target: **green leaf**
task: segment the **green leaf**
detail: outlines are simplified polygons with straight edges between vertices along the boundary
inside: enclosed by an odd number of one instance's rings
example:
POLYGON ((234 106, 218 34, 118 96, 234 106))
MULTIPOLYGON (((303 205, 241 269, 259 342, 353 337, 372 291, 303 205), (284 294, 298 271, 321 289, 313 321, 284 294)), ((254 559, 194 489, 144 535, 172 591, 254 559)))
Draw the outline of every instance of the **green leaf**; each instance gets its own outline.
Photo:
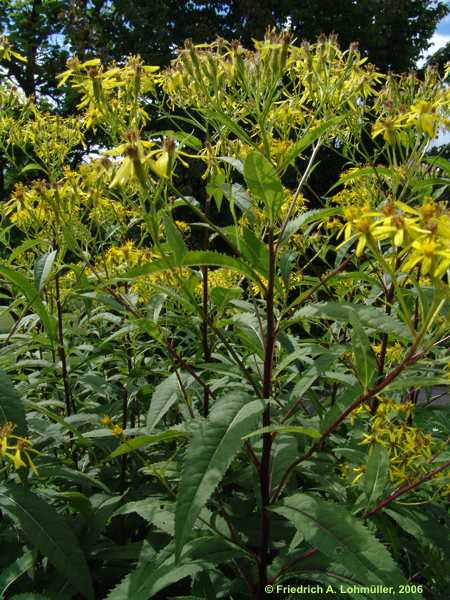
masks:
POLYGON ((45 596, 41 594, 33 593, 28 593, 23 593, 12 596, 10 600, 50 600, 49 596, 45 596))
POLYGON ((42 290, 47 280, 52 268, 57 253, 56 249, 51 252, 49 252, 41 256, 36 260, 34 268, 34 281, 36 289, 40 291, 42 290))
POLYGON ((0 597, 3 598, 6 591, 13 583, 29 570, 32 568, 35 562, 37 553, 34 551, 28 551, 18 558, 11 564, 7 567, 3 569, 0 575, 0 597))
POLYGON ((250 264, 254 265, 263 276, 267 277, 268 273, 269 255, 267 245, 259 239, 251 229, 244 227, 240 233, 240 250, 244 258, 249 261, 250 264))
POLYGON ((244 178, 252 194, 258 199, 264 202, 269 217, 272 221, 278 212, 283 196, 283 186, 273 166, 268 159, 263 156, 260 152, 254 151, 248 154, 244 163, 244 178))
POLYGON ((156 444, 162 442, 168 442, 181 437, 187 437, 187 433, 183 432, 170 430, 153 435, 147 435, 139 436, 130 440, 126 441, 110 454, 110 458, 112 458, 123 455, 143 447, 156 444))
POLYGON ((20 176, 30 171, 34 171, 38 170, 46 174, 48 174, 47 173, 46 169, 42 167, 42 166, 35 162, 31 162, 33 163, 29 163, 22 168, 20 172, 20 176))
MULTIPOLYGON (((299 493, 284 499, 281 505, 270 509, 290 520, 303 535, 307 542, 316 547, 325 555, 335 562, 341 565, 351 573, 356 574, 367 586, 379 584, 387 586, 397 586, 405 583, 405 579, 384 545, 378 541, 374 534, 348 512, 345 508, 334 503, 320 498, 299 493)), ((420 594, 411 594, 411 598, 421 598, 420 594)), ((375 594, 371 594, 371 598, 380 598, 375 594)))
POLYGON ((56 336, 56 325, 55 321, 47 311, 42 302, 39 296, 39 292, 30 283, 27 278, 17 271, 4 265, 0 265, 0 275, 2 275, 22 292, 33 309, 40 319, 50 340, 54 340, 56 336))
POLYGON ((250 146, 254 146, 254 143, 252 139, 237 122, 237 121, 232 119, 222 112, 214 111, 207 110, 208 116, 210 115, 220 123, 226 127, 240 139, 250 146))
POLYGON ((339 185, 347 183, 361 178, 370 176, 374 177, 383 175, 384 176, 390 178, 392 177, 392 171, 387 167, 379 165, 375 166, 371 166, 353 169, 349 172, 344 172, 340 177, 338 183, 332 186, 331 190, 339 185))
POLYGON ((146 521, 162 531, 172 536, 174 535, 174 503, 158 498, 151 498, 127 503, 115 511, 114 516, 127 514, 136 513, 146 521))
POLYGON ((182 235, 175 226, 172 220, 172 218, 167 215, 163 215, 163 219, 167 241, 170 248, 173 252, 175 257, 176 264, 180 265, 184 257, 188 251, 182 235))
POLYGON ((284 171, 291 163, 294 160, 305 150, 309 147, 322 135, 331 128, 338 124, 343 120, 343 116, 338 116, 330 119, 323 124, 309 131, 294 144, 287 153, 284 158, 281 166, 281 170, 284 171))
POLYGON ((242 161, 234 157, 226 156, 219 156, 218 159, 223 161, 231 165, 232 166, 242 175, 244 174, 243 165, 242 161))
POLYGON ((367 506, 369 507, 380 497, 384 490, 388 480, 389 468, 389 457, 387 451, 383 446, 376 444, 372 448, 369 456, 367 460, 366 469, 364 480, 364 490, 367 497, 367 506))
POLYGON ((5 372, 0 370, 0 426, 1 426, 8 422, 13 422, 16 426, 14 434, 24 437, 28 436, 28 428, 26 420, 25 411, 21 398, 5 372))
POLYGON ((301 426, 279 425, 273 425, 271 426, 263 427, 249 434, 245 435, 242 439, 246 439, 251 437, 258 436, 268 433, 274 432, 281 433, 296 433, 310 437, 315 439, 319 439, 321 435, 319 431, 311 428, 306 428, 301 426))
POLYGON ((94 594, 89 569, 76 537, 65 521, 54 509, 41 498, 30 491, 12 485, 0 490, 0 506, 11 518, 17 522, 30 542, 52 562, 55 567, 74 587, 88 598, 93 600, 94 594))
POLYGON ((254 215, 252 209, 252 202, 250 197, 245 189, 241 184, 235 183, 231 184, 224 184, 222 187, 224 193, 230 205, 230 209, 234 218, 236 219, 234 205, 237 205, 240 210, 245 214, 250 222, 254 222, 254 215))
POLYGON ((301 228, 312 223, 326 218, 339 213, 339 209, 335 208, 325 208, 323 209, 315 209, 307 211, 301 214, 288 222, 284 231, 280 239, 282 241, 286 241, 301 228))
POLYGON ((194 575, 205 568, 205 562, 189 561, 184 564, 177 565, 174 559, 173 544, 172 542, 159 553, 157 557, 152 557, 151 561, 141 559, 139 566, 122 580, 108 595, 105 600, 149 600, 161 590, 174 583, 183 579, 194 575))
POLYGON ((431 156, 427 157, 423 157, 425 158, 423 160, 431 165, 440 169, 445 173, 449 175, 450 175, 450 161, 442 157, 436 156, 431 156))
POLYGON ((207 420, 200 421, 187 451, 177 497, 175 527, 176 551, 177 563, 180 557, 181 552, 191 533, 194 525, 201 510, 223 477, 232 460, 242 446, 242 437, 254 429, 257 418, 263 407, 262 401, 257 400, 251 401, 251 397, 243 393, 234 392, 227 395, 216 402, 207 420))
POLYGON ((225 175, 221 170, 212 175, 206 187, 207 193, 214 198, 218 211, 220 211, 224 192, 225 175))
POLYGON ((147 428, 149 432, 152 431, 168 411, 176 402, 180 394, 180 382, 186 389, 192 383, 193 379, 189 373, 178 372, 178 378, 176 373, 172 373, 156 387, 152 396, 148 413, 147 414, 147 428))
MULTIPOLYGON (((248 277, 253 281, 258 283, 260 280, 256 272, 246 263, 238 258, 212 251, 189 251, 184 257, 181 266, 186 266, 190 267, 199 266, 210 266, 227 267, 240 273, 248 277)), ((124 275, 121 279, 127 279, 141 275, 157 273, 166 271, 170 269, 165 261, 161 259, 146 263, 134 268, 124 275)))
POLYGON ((13 251, 9 254, 8 259, 9 265, 19 256, 31 248, 42 245, 47 244, 41 239, 32 239, 30 240, 26 240, 16 247, 15 247, 13 251))
POLYGON ((76 483, 81 486, 98 488, 108 494, 112 493, 110 489, 102 482, 98 479, 92 476, 87 473, 66 467, 60 464, 56 466, 48 465, 39 465, 39 475, 44 478, 54 480, 59 480, 61 479, 70 481, 71 484, 76 483))
POLYGON ((386 333, 406 339, 411 339, 411 334, 407 326, 402 323, 393 315, 388 315, 381 309, 373 306, 352 304, 341 302, 320 302, 322 303, 309 304, 296 311, 292 318, 285 320, 284 324, 284 328, 304 319, 327 319, 340 322, 350 323, 356 314, 360 321, 365 327, 381 333, 386 333))
POLYGON ((360 383, 363 385, 364 389, 368 389, 377 371, 377 363, 370 347, 369 340, 367 334, 362 326, 361 322, 356 313, 351 319, 352 329, 352 346, 356 370, 360 383))

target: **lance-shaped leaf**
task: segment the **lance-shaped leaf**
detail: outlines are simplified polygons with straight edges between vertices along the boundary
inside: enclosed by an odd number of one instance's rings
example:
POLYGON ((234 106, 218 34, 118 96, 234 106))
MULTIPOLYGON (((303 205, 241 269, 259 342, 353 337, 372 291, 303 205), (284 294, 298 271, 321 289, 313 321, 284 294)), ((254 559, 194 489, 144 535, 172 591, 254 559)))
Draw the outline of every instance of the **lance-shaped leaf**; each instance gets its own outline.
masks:
POLYGON ((164 214, 163 218, 165 230, 167 241, 171 250, 173 251, 175 259, 177 265, 181 264, 182 259, 188 251, 182 235, 179 230, 175 226, 170 216, 164 214))
POLYGON ((152 435, 143 435, 126 441, 110 454, 110 458, 121 456, 147 446, 157 444, 163 442, 168 442, 181 437, 187 437, 187 433, 173 430, 168 430, 166 431, 152 435))
MULTIPOLYGON (((180 266, 192 267, 199 266, 210 266, 227 267, 244 275, 256 282, 260 282, 260 279, 254 269, 244 261, 237 258, 213 251, 189 251, 184 256, 180 266)), ((164 259, 160 259, 139 265, 123 275, 122 279, 127 279, 141 275, 150 274, 167 271, 171 268, 164 259)))
POLYGON ((28 436, 28 429, 25 414, 25 410, 19 395, 6 373, 0 370, 0 427, 9 421, 16 425, 14 433, 20 436, 28 436))
POLYGON ((242 446, 242 437, 249 433, 255 428, 256 420, 263 407, 262 402, 258 400, 253 400, 245 393, 232 393, 217 401, 208 418, 199 422, 187 451, 177 498, 175 524, 176 556, 178 561, 183 547, 188 540, 198 516, 200 512, 223 477, 232 460, 242 446))
POLYGON ((276 173, 275 169, 268 159, 263 156, 260 152, 254 151, 248 154, 244 163, 244 174, 245 180, 252 194, 258 199, 264 202, 266 208, 271 219, 273 219, 277 213, 283 197, 283 187, 281 181, 276 173))
POLYGON ((54 341, 56 334, 56 325, 55 321, 47 311, 39 296, 39 292, 35 288, 24 275, 13 269, 4 265, 0 265, 0 275, 2 275, 11 283, 21 291, 34 311, 39 317, 50 339, 54 341))
MULTIPOLYGON (((334 503, 320 498, 299 493, 284 499, 281 505, 271 509, 292 522, 308 543, 319 548, 320 552, 358 577, 367 586, 373 585, 398 586, 406 582, 400 570, 386 548, 375 536, 371 531, 355 518, 345 508, 334 503)), ((411 593, 409 598, 417 600, 422 598, 420 594, 411 593)), ((375 592, 368 597, 377 599, 381 597, 375 592)))
POLYGON ((156 593, 172 584, 185 578, 190 577, 208 567, 213 566, 204 561, 190 560, 188 555, 181 565, 176 563, 174 559, 174 546, 172 541, 155 557, 151 557, 151 560, 143 556, 145 549, 141 554, 140 560, 137 568, 126 576, 107 596, 105 600, 150 600, 156 593))
POLYGON ((68 526, 62 516, 51 506, 38 496, 30 491, 14 486, 0 489, 0 506, 20 527, 29 540, 55 567, 72 585, 88 599, 94 599, 94 594, 90 573, 83 553, 73 532, 68 526))
POLYGON ((375 358, 371 350, 368 337, 356 313, 351 318, 352 330, 352 348, 354 356, 356 371, 358 375, 358 378, 364 389, 368 389, 376 373, 377 367, 375 358))
POLYGON ((172 373, 156 387, 151 398, 150 407, 147 416, 147 428, 150 433, 178 399, 180 393, 180 384, 186 388, 192 383, 193 379, 191 375, 187 373, 179 373, 177 378, 177 373, 172 373))
POLYGON ((394 316, 386 314, 382 309, 373 306, 334 302, 320 302, 322 303, 310 304, 303 307, 294 313, 293 317, 285 320, 283 327, 286 328, 295 323, 304 319, 327 319, 340 322, 349 323, 357 316, 364 327, 383 333, 391 334, 400 338, 411 339, 411 334, 408 328, 394 316))
POLYGON ((367 499, 367 505, 370 506, 380 497, 387 483, 389 470, 389 457, 385 448, 377 443, 372 449, 367 461, 366 467, 366 471, 364 479, 364 489, 367 499))
POLYGON ((1 572, 0 577, 0 597, 4 599, 6 590, 18 579, 34 566, 36 559, 37 551, 28 551, 18 558, 1 572))
POLYGON ((50 274, 57 253, 56 249, 52 251, 41 256, 36 260, 34 268, 34 281, 36 289, 40 291, 42 290, 50 274))
POLYGON ((321 125, 310 130, 293 144, 292 146, 285 155, 282 162, 281 169, 283 171, 305 150, 309 147, 330 129, 341 122, 343 119, 342 115, 330 119, 321 125))
POLYGON ((327 208, 323 209, 314 209, 303 213, 288 222, 286 227, 279 241, 285 241, 287 240, 300 229, 314 222, 322 220, 339 213, 339 209, 333 208, 327 208))

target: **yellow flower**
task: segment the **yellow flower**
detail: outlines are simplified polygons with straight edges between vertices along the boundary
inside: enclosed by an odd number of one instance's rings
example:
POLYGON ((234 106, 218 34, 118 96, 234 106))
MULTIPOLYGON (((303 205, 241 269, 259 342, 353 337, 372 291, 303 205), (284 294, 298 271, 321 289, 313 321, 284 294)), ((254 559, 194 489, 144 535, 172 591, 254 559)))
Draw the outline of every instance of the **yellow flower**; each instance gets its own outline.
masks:
POLYGON ((430 101, 420 101, 411 106, 408 118, 409 122, 415 124, 419 133, 425 133, 430 138, 435 137, 438 120, 438 116, 436 112, 436 109, 430 101))
POLYGON ((123 434, 123 429, 120 425, 116 424, 112 426, 111 425, 110 430, 111 432, 114 436, 119 437, 123 434))
POLYGON ((351 469, 356 473, 356 475, 352 481, 352 485, 356 485, 358 482, 363 476, 366 470, 365 466, 361 466, 363 465, 351 469))
POLYGON ((396 138, 396 133, 405 127, 405 115, 397 115, 394 117, 389 117, 387 116, 380 120, 376 121, 372 129, 372 138, 375 139, 378 135, 382 134, 384 139, 387 143, 391 145, 395 142, 396 138))
POLYGON ((430 273, 436 277, 442 276, 450 266, 450 249, 446 250, 436 241, 430 237, 415 240, 412 244, 412 251, 403 265, 405 271, 411 271, 416 265, 420 263, 422 276, 430 273))

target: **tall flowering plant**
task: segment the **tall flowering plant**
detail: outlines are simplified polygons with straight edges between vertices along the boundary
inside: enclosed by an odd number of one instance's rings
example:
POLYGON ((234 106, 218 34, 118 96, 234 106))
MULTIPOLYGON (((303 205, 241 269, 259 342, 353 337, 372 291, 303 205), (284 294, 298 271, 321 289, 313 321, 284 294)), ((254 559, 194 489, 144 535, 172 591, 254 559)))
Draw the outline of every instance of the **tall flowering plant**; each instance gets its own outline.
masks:
POLYGON ((223 40, 196 46, 188 41, 170 67, 161 72, 133 56, 122 66, 103 67, 98 60, 70 61, 59 82, 80 93, 79 114, 68 119, 45 113, 5 84, 1 91, 0 137, 3 155, 11 166, 27 163, 3 208, 1 275, 3 286, 1 370, 4 482, 0 489, 0 509, 35 550, 14 547, 5 559, 16 576, 6 580, 5 589, 113 600, 170 597, 259 599, 315 585, 338 596, 378 598, 403 592, 409 598, 437 598, 449 580, 444 567, 448 551, 448 415, 434 405, 433 391, 448 384, 450 217, 446 198, 450 169, 447 160, 426 154, 432 141, 448 123, 450 93, 435 71, 429 69, 424 78, 380 74, 354 47, 341 51, 333 37, 296 45, 289 35, 271 31, 251 50, 223 40), (347 163, 324 197, 312 185, 324 151, 343 155, 347 163), (92 151, 87 141, 97 134, 103 142, 92 151))

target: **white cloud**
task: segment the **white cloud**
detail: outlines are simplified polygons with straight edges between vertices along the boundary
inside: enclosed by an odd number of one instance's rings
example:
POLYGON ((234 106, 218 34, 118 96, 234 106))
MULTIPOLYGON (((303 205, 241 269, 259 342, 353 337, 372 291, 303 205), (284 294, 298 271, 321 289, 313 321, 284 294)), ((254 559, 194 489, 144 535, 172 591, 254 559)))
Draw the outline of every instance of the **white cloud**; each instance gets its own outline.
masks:
POLYGON ((438 50, 446 45, 450 40, 450 35, 446 35, 438 33, 435 33, 430 40, 431 45, 428 50, 424 53, 423 57, 417 63, 417 67, 420 68, 424 65, 427 58, 433 54, 438 50))

